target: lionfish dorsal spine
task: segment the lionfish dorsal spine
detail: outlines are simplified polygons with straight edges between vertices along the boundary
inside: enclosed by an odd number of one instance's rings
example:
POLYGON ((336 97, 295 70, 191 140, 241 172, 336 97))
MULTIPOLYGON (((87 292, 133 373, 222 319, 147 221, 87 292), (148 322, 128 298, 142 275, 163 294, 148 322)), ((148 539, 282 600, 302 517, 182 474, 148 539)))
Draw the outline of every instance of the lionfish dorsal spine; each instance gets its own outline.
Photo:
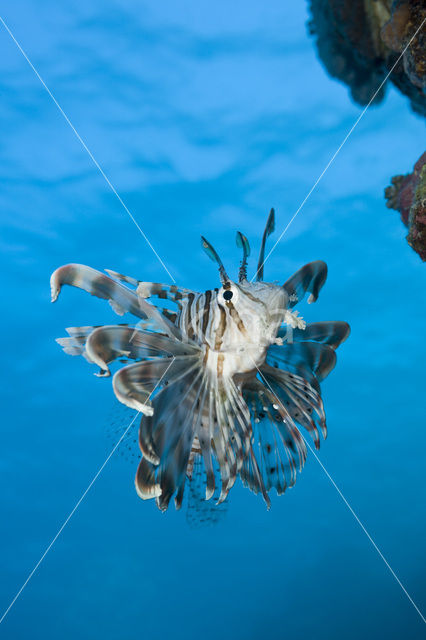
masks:
POLYGON ((262 281, 264 272, 265 251, 266 241, 268 237, 272 234, 275 228, 275 212, 274 208, 271 208, 266 224, 262 239, 256 276, 257 281, 262 281))

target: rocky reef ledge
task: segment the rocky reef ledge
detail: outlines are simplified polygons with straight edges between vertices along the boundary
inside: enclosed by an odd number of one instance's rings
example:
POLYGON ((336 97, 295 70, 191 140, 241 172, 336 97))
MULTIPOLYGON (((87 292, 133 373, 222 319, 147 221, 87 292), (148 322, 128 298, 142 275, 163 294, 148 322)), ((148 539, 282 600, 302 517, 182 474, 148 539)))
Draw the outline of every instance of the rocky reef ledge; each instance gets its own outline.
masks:
POLYGON ((394 209, 400 212, 402 221, 407 227, 409 231, 407 236, 407 240, 410 246, 416 251, 423 261, 426 261, 426 151, 416 163, 412 173, 404 175, 396 175, 391 180, 392 184, 385 189, 386 204, 388 208, 394 209))
MULTIPOLYGON (((312 19, 309 24, 310 33, 315 37, 319 56, 330 75, 339 79, 349 86, 353 100, 362 105, 367 105, 390 71, 390 81, 404 94, 409 98, 413 110, 426 117, 426 31, 424 27, 410 43, 410 40, 426 16, 426 4, 424 0, 309 0, 312 19), (401 53, 409 42, 408 47, 401 59, 393 68, 401 53)), ((385 84, 372 101, 377 104, 384 98, 385 84)))

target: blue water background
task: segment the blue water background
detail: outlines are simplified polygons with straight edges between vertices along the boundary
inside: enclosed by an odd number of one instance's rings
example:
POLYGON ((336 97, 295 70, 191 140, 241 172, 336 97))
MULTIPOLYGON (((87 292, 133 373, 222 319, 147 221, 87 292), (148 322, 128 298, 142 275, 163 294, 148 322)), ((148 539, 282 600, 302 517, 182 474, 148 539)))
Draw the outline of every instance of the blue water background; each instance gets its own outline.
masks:
MULTIPOLYGON (((269 207, 277 207, 277 238, 362 110, 348 98, 347 89, 326 76, 307 31, 305 2, 108 1, 24 2, 2 5, 2 16, 179 284, 201 290, 218 285, 218 272, 200 248, 199 235, 206 234, 235 276, 240 258, 234 234, 240 228, 252 241, 252 271, 269 207)), ((298 639, 422 638, 426 627, 311 454, 295 488, 273 502, 269 513, 260 499, 238 485, 232 490, 227 518, 213 529, 190 530, 183 513, 170 508, 166 515, 136 497, 133 485, 134 467, 117 456, 112 458, 0 627, 0 638, 36 640, 231 639, 287 638, 298 639)), ((1 610, 6 608, 105 459, 112 444, 105 439, 105 425, 113 400, 110 381, 96 378, 84 359, 67 357, 54 341, 69 326, 114 322, 117 318, 106 303, 66 287, 56 305, 50 305, 49 274, 68 261, 113 269, 145 280, 170 281, 167 275, 4 28, 0 26, 0 173, 2 305, 1 466, 1 610)), ((367 112, 266 264, 266 279, 283 281, 305 262, 321 258, 329 264, 329 278, 317 304, 300 308, 307 320, 348 320, 353 331, 339 351, 337 368, 323 386, 330 435, 320 452, 320 458, 420 608, 426 609, 425 555, 426 521, 424 485, 426 452, 425 395, 425 266, 409 247, 398 214, 386 209, 382 192, 393 174, 408 172, 425 147, 424 123, 410 111, 407 101, 391 88, 384 104, 367 112)))

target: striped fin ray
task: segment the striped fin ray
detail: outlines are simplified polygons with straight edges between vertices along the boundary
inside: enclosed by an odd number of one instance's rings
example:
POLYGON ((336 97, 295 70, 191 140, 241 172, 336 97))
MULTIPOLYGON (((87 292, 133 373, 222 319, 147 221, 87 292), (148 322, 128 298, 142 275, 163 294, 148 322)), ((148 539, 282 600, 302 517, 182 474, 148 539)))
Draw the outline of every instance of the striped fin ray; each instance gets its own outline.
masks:
POLYGON ((213 415, 213 403, 211 385, 211 381, 205 384, 199 400, 198 409, 198 414, 195 426, 195 431, 196 435, 195 442, 198 447, 203 460, 206 478, 205 499, 209 500, 214 496, 218 486, 216 479, 220 476, 217 467, 217 461, 214 465, 214 453, 212 449, 213 415))
POLYGON ((252 448, 252 455, 246 458, 241 475, 243 483, 256 493, 262 493, 268 504, 267 492, 274 487, 279 495, 295 483, 297 470, 301 471, 305 462, 307 453, 305 443, 290 413, 285 406, 281 406, 276 397, 260 380, 254 379, 242 389, 252 416, 254 433, 254 442, 252 448))
MULTIPOLYGON (((242 455, 242 445, 240 437, 234 428, 234 421, 229 401, 218 394, 216 396, 216 412, 219 425, 220 439, 220 444, 223 445, 224 453, 224 457, 226 461, 225 466, 227 473, 223 478, 221 492, 218 500, 218 504, 224 501, 235 482, 237 475, 237 471, 241 466, 243 458, 242 455)), ((217 437, 215 443, 216 446, 217 437)))
POLYGON ((105 269, 109 276, 121 282, 128 284, 136 289, 137 294, 143 298, 156 297, 160 299, 165 299, 174 302, 179 305, 181 300, 186 297, 191 293, 195 293, 194 291, 175 285, 141 281, 134 278, 119 273, 109 269, 105 269))
MULTIPOLYGON (((227 389, 227 396, 224 405, 230 427, 230 437, 228 437, 228 446, 232 447, 235 456, 237 473, 241 470, 243 463, 251 448, 252 430, 250 412, 245 401, 243 399, 241 394, 237 389, 233 381, 224 379, 227 389)), ((233 485, 236 478, 233 479, 230 489, 233 485)))
POLYGON ((164 308, 160 310, 162 311, 161 312, 171 323, 175 324, 177 319, 178 314, 176 312, 172 311, 169 309, 164 308))
POLYGON ((108 300, 116 312, 120 315, 129 312, 138 317, 143 318, 147 317, 144 305, 141 305, 136 294, 132 291, 102 273, 88 266, 77 264, 69 264, 59 268, 52 273, 51 280, 51 288, 52 302, 56 301, 63 285, 70 285, 84 290, 94 296, 108 300))
POLYGON ((182 377, 188 374, 189 370, 197 367, 199 361, 198 356, 177 356, 172 361, 168 358, 156 358, 148 361, 131 364, 119 370, 113 377, 113 391, 120 402, 147 415, 152 415, 152 401, 147 399, 157 386, 163 387, 172 384, 182 377))
POLYGON ((263 391, 263 386, 259 381, 251 377, 243 388, 243 396, 250 414, 252 426, 252 432, 251 445, 248 453, 244 460, 239 474, 243 484, 256 494, 261 493, 269 510, 271 503, 265 484, 261 468, 258 462, 258 456, 256 456, 256 448, 260 446, 259 441, 259 435, 257 431, 258 415, 258 401, 263 391))
MULTIPOLYGON (((221 493, 223 489, 228 483, 230 475, 230 464, 226 452, 226 443, 223 436, 223 433, 220 427, 216 410, 216 399, 214 390, 210 388, 208 399, 208 424, 209 436, 212 440, 213 452, 219 466, 220 481, 222 486, 221 493)), ((206 469, 211 472, 211 459, 207 465, 205 459, 206 457, 202 438, 199 438, 205 463, 206 469)), ((206 489, 206 499, 209 493, 209 484, 206 489)), ((214 488, 214 475, 210 478, 214 488)))
POLYGON ((192 378, 192 374, 197 371, 196 367, 186 366, 181 370, 179 375, 175 376, 171 381, 166 384, 156 396, 153 401, 153 414, 148 416, 141 420, 139 435, 139 445, 144 457, 154 464, 158 465, 164 452, 167 443, 166 440, 169 430, 173 430, 173 425, 176 425, 176 431, 179 431, 179 418, 182 407, 186 407, 188 402, 187 398, 190 391, 190 386, 192 378))
POLYGON ((63 285, 70 285, 84 290, 94 296, 108 300, 114 311, 119 315, 129 312, 142 319, 149 319, 156 324, 157 328, 171 336, 181 339, 182 335, 178 328, 153 305, 149 304, 146 300, 135 292, 104 274, 88 266, 77 264, 69 264, 59 268, 53 273, 50 279, 52 302, 56 301, 63 285))
POLYGON ((100 376, 110 376, 110 371, 108 365, 118 358, 139 359, 160 356, 183 356, 189 353, 195 354, 194 349, 190 346, 160 334, 142 330, 138 328, 115 325, 107 325, 97 328, 91 332, 86 341, 86 353, 90 361, 96 363, 101 369, 100 376))
POLYGON ((91 361, 85 352, 85 345, 88 337, 95 329, 99 328, 99 325, 95 326, 69 327, 66 330, 70 337, 57 338, 56 341, 68 355, 83 355, 90 363, 91 361))
POLYGON ((154 414, 142 419, 139 440, 144 459, 141 464, 136 479, 138 494, 147 499, 156 493, 157 503, 161 510, 167 509, 171 497, 176 490, 175 507, 180 508, 182 501, 187 467, 195 435, 194 426, 197 416, 196 407, 206 380, 200 367, 186 370, 184 374, 165 387, 153 400, 154 414), (152 452, 155 451, 157 458, 153 459, 152 452))
POLYGON ((289 297, 289 306, 290 308, 302 300, 307 292, 311 293, 307 303, 315 302, 317 300, 319 293, 325 282, 327 277, 327 266, 325 262, 318 260, 309 263, 300 268, 297 272, 286 281, 283 286, 289 297))
POLYGON ((138 496, 144 500, 156 498, 161 494, 161 489, 156 480, 156 471, 157 467, 146 458, 143 457, 138 466, 135 478, 135 486, 138 496))
MULTIPOLYGON (((94 325, 92 326, 73 327, 65 328, 69 335, 69 337, 57 338, 56 341, 59 345, 63 347, 64 352, 70 355, 81 355, 91 363, 93 363, 85 349, 88 338, 94 331, 105 326, 106 325, 94 325)), ((114 325, 110 325, 121 331, 125 328, 131 330, 132 336, 136 330, 148 331, 153 329, 152 323, 149 319, 145 321, 141 320, 137 325, 130 325, 126 323, 114 325)))
POLYGON ((315 446, 318 450, 320 445, 319 434, 319 429, 326 438, 326 421, 321 397, 308 381, 301 377, 282 370, 273 368, 265 364, 261 368, 261 372, 267 384, 275 395, 279 404, 283 406, 290 415, 293 422, 298 424, 305 428, 312 436, 314 441, 315 446))
MULTIPOLYGON (((307 324, 305 329, 293 329, 291 335, 293 342, 303 342, 312 341, 328 345, 335 350, 340 344, 346 340, 350 332, 350 328, 347 322, 340 321, 328 321, 307 324)), ((287 333, 287 327, 284 326, 279 329, 278 336, 284 338, 287 333)))
MULTIPOLYGON (((157 395, 153 403, 154 415, 144 419, 141 424, 140 437, 141 451, 153 462, 159 459, 164 468, 175 463, 167 459, 170 451, 178 451, 176 438, 181 439, 183 429, 190 430, 192 439, 197 438, 206 471, 206 499, 210 499, 214 493, 216 485, 216 474, 213 467, 213 458, 216 457, 219 466, 222 488, 218 502, 224 501, 235 480, 250 446, 251 425, 249 412, 242 399, 238 399, 238 395, 234 382, 229 379, 226 385, 200 367, 195 366, 178 380, 179 384, 169 385, 157 395)), ((181 496, 177 494, 178 503, 181 496)), ((159 476, 168 472, 162 471, 159 476)), ((161 501, 164 508, 166 502, 161 501)))
POLYGON ((260 473, 264 481, 266 491, 275 488, 278 495, 283 494, 288 487, 293 485, 295 481, 296 471, 296 467, 293 459, 289 456, 284 447, 278 430, 275 425, 273 417, 268 409, 264 410, 257 400, 254 407, 254 413, 258 415, 262 413, 262 419, 256 418, 260 422, 255 423, 255 442, 258 442, 259 452, 259 465, 260 473))
POLYGON ((232 447, 227 445, 230 443, 230 426, 222 404, 223 400, 223 395, 218 387, 217 381, 215 381, 213 392, 210 398, 210 414, 213 426, 213 441, 215 454, 219 465, 222 486, 218 502, 221 502, 225 500, 231 485, 236 476, 236 459, 234 451, 232 447))
POLYGON ((269 496, 265 486, 261 471, 258 464, 255 453, 252 449, 244 461, 244 465, 240 472, 240 477, 244 486, 250 489, 253 493, 257 494, 261 493, 269 510, 271 504, 269 496))
POLYGON ((187 470, 189 478, 190 476, 195 454, 200 454, 204 463, 206 480, 205 491, 205 500, 209 500, 214 495, 216 487, 216 479, 217 473, 214 469, 213 464, 212 439, 209 419, 210 407, 210 384, 207 383, 207 373, 204 371, 204 384, 197 402, 197 415, 194 424, 194 433, 196 433, 194 440, 192 452, 192 457, 187 470))
POLYGON ((214 441, 215 449, 218 456, 220 468, 222 475, 222 490, 218 502, 225 500, 237 477, 251 448, 252 428, 249 409, 232 379, 222 378, 220 387, 216 389, 216 406, 218 427, 214 441))
POLYGON ((292 344, 286 344, 281 346, 273 345, 268 349, 266 363, 277 368, 281 368, 307 379, 310 384, 319 392, 319 383, 326 378, 335 366, 337 358, 334 349, 326 344, 314 342, 296 342, 292 344))
POLYGON ((69 355, 84 355, 86 337, 75 337, 77 338, 69 337, 64 337, 55 339, 58 344, 62 347, 64 352, 69 355))
MULTIPOLYGON (((155 496, 160 510, 166 510, 171 498, 175 493, 175 504, 178 509, 182 502, 190 457, 195 445, 203 463, 206 475, 206 485, 205 492, 207 500, 214 496, 217 488, 216 478, 220 475, 221 487, 218 504, 225 500, 250 450, 251 438, 250 414, 232 379, 219 379, 204 368, 199 360, 187 357, 187 368, 179 367, 168 379, 168 383, 152 400, 152 415, 145 415, 141 421, 139 439, 140 447, 144 457, 137 475, 136 481, 139 495, 147 498, 155 496)), ((140 370, 137 375, 139 380, 141 376, 140 370)))
POLYGON ((199 398, 205 383, 205 377, 200 369, 193 375, 193 380, 189 387, 190 393, 186 395, 187 402, 180 402, 177 417, 179 429, 174 422, 168 424, 169 428, 169 434, 166 439, 167 445, 164 449, 158 471, 157 479, 161 488, 161 494, 157 499, 157 505, 162 510, 167 509, 170 500, 176 490, 175 505, 177 509, 181 508, 183 497, 188 463, 195 436, 195 423, 198 414, 197 407, 199 398))

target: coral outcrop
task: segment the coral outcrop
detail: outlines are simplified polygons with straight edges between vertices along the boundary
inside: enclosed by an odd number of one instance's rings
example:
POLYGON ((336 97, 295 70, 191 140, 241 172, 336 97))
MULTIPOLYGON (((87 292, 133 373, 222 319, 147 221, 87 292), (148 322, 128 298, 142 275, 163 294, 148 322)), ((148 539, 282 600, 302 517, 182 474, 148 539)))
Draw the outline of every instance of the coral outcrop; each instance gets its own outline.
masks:
MULTIPOLYGON (((426 16, 426 3, 422 0, 309 0, 312 19, 309 24, 310 31, 315 36, 319 55, 330 75, 339 79, 349 86, 353 99, 361 105, 367 105, 373 96, 390 71, 389 78, 398 89, 409 98, 414 111, 426 117, 426 28, 421 29, 411 43, 410 40, 426 16), (401 60, 397 61, 404 50, 401 60)), ((386 85, 384 84, 373 99, 373 103, 379 103, 384 97, 386 85)))
POLYGON ((426 261, 426 151, 419 159, 415 165, 412 173, 404 175, 400 175, 394 176, 391 181, 393 183, 385 189, 386 204, 388 208, 394 209, 399 211, 401 215, 401 219, 408 228, 409 232, 407 236, 407 240, 411 247, 416 251, 423 261, 426 261))

